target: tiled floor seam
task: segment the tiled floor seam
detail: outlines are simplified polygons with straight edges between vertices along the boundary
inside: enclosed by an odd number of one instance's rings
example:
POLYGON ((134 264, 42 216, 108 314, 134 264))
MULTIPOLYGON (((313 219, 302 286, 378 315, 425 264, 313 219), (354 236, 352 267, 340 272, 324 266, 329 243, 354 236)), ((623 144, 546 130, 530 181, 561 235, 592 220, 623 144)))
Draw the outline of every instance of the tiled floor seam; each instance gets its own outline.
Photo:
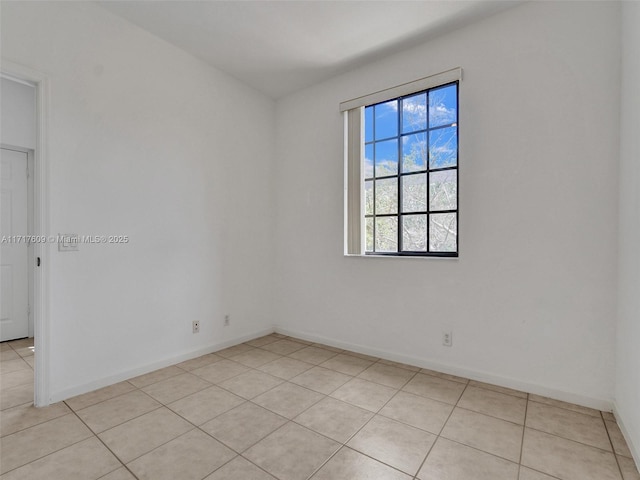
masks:
MULTIPOLYGON (((75 412, 83 410, 105 402, 133 392, 134 390, 130 390, 125 392, 117 394, 113 396, 92 404, 85 406, 81 408, 77 409, 72 408, 67 402, 69 400, 76 397, 72 397, 68 399, 61 401, 63 403, 71 410, 75 412)), ((131 384, 135 390, 139 390, 142 391, 141 389, 131 384)), ((91 391, 86 393, 92 393, 91 391)), ((124 381, 127 382, 129 381, 124 381)), ((145 393, 147 392, 142 392, 145 393)))
MULTIPOLYGON (((377 462, 388 466, 393 469, 402 473, 406 473, 401 470, 386 463, 379 459, 372 457, 365 453, 350 447, 347 444, 374 419, 385 406, 402 391, 400 389, 396 389, 397 391, 375 412, 371 412, 373 414, 369 420, 368 420, 358 429, 334 452, 332 456, 328 459, 314 472, 310 478, 314 475, 334 456, 343 448, 348 448, 376 461, 377 462)), ((350 405, 357 406, 350 403, 345 401, 345 403, 350 405)))
POLYGON ((510 423, 510 424, 515 425, 522 427, 526 426, 525 425, 526 419, 522 423, 518 423, 513 421, 504 419, 505 418, 495 416, 488 413, 482 412, 465 407, 459 406, 456 403, 456 408, 477 414, 482 415, 499 420, 510 423))
MULTIPOLYGON (((24 464, 20 465, 5 472, 0 475, 2 477, 16 470, 26 466, 40 460, 55 454, 61 451, 88 440, 97 436, 90 430, 91 435, 87 437, 50 452, 46 454, 39 457, 35 458, 24 464)), ((71 415, 72 413, 66 414, 71 415)))
POLYGON ((5 408, 0 409, 0 411, 3 411, 11 409, 11 408, 20 407, 27 405, 32 405, 33 403, 32 399, 31 401, 20 404, 13 405, 5 408))
MULTIPOLYGON (((598 412, 598 416, 589 414, 582 411, 577 410, 569 408, 555 404, 543 402, 531 398, 529 397, 534 394, 528 393, 528 401, 547 406, 558 408, 563 410, 588 416, 593 418, 597 418, 602 416, 602 411, 594 409, 590 409, 598 412)), ((576 406, 586 408, 591 408, 589 407, 585 407, 581 405, 575 404, 576 406)))
POLYGON ((520 463, 514 461, 496 454, 486 451, 474 446, 466 444, 460 441, 451 439, 443 436, 439 436, 438 438, 443 438, 443 439, 463 446, 483 453, 508 462, 515 465, 520 465, 520 463))
MULTIPOLYGON (((454 407, 447 418, 439 432, 436 439, 423 460, 418 470, 413 478, 416 480, 418 479, 418 475, 423 467, 428 457, 436 443, 440 438, 444 439, 448 441, 453 442, 468 448, 475 450, 502 460, 505 460, 513 464, 516 464, 516 462, 483 450, 479 448, 465 444, 461 442, 444 437, 441 435, 456 408, 463 408, 458 406, 458 402, 459 403, 466 390, 470 383, 465 384, 465 388, 460 395, 454 407)), ((520 463, 517 463, 519 469, 520 467, 520 463)), ((522 447, 520 453, 522 455, 522 447)), ((524 433, 524 427, 523 430, 524 433)))
POLYGON ((523 427, 521 441, 521 445, 519 458, 518 465, 518 480, 520 477, 520 475, 522 467, 522 461, 524 446, 524 439, 525 429, 524 425, 526 425, 527 416, 529 403, 528 399, 529 395, 527 394, 525 402, 525 412, 523 422, 523 427))
POLYGON ((523 464, 524 467, 537 473, 539 473, 548 477, 555 480, 563 480, 562 478, 558 477, 555 476, 548 473, 546 473, 537 469, 524 465, 523 464))
MULTIPOLYGON (((112 450, 99 436, 99 435, 94 432, 93 431, 76 412, 72 410, 73 415, 74 415, 90 430, 92 434, 114 457, 121 465, 123 467, 137 480, 139 479, 116 454, 112 450)), ((110 474, 121 467, 119 467, 109 472, 110 474)), ((149 413, 151 412, 146 412, 149 413)))
MULTIPOLYGON (((114 428, 152 412, 166 406, 149 395, 145 391, 139 390, 160 405, 150 410, 130 418, 124 421, 114 425, 110 426, 104 430, 100 432, 95 432, 91 427, 87 426, 91 431, 96 436, 114 428)), ((85 409, 84 408, 77 411, 71 409, 74 414, 79 417, 78 413, 85 409)), ((90 406, 85 408, 90 408, 94 406, 94 405, 90 406)), ((105 401, 112 400, 110 399, 106 399, 105 401)), ((104 402, 99 402, 97 405, 104 402)), ((132 393, 132 391, 126 393, 132 393)), ((112 398, 117 398, 116 396, 112 398)), ((87 423, 83 421, 85 424, 87 423)))
MULTIPOLYGON (((232 462, 234 460, 239 457, 250 463, 267 474, 277 479, 274 474, 271 473, 266 470, 249 459, 241 454, 239 454, 235 457, 234 457, 227 462, 225 464, 232 462)), ((220 467, 212 472, 213 473, 225 466, 221 465, 220 467)), ((238 479, 241 480, 243 479, 238 479)))
MULTIPOLYGON (((247 401, 251 401, 256 398, 271 391, 272 390, 281 386, 285 383, 290 383, 297 386, 310 390, 316 393, 320 393, 322 392, 317 392, 301 385, 296 384, 288 380, 283 379, 279 377, 269 374, 258 369, 252 367, 248 367, 250 370, 242 373, 234 377, 231 377, 220 382, 220 384, 212 384, 215 386, 243 399, 247 401), (262 392, 249 399, 230 390, 222 386, 221 384, 231 379, 244 374, 248 373, 253 370, 258 373, 271 376, 282 381, 281 383, 269 388, 269 389, 262 392)), ((265 408, 260 405, 253 403, 256 405, 265 408)))
POLYGON ((374 380, 371 380, 360 377, 361 374, 365 372, 368 368, 372 368, 370 367, 377 364, 373 362, 373 364, 362 372, 361 372, 355 377, 353 378, 359 378, 363 380, 390 388, 394 388, 398 390, 398 392, 403 390, 402 389, 420 372, 413 372, 413 375, 409 378, 399 387, 398 388, 389 386, 389 385, 378 382, 374 380))
POLYGON ((439 431, 436 435, 436 438, 432 444, 424 458, 421 463, 412 480, 418 480, 418 475, 423 467, 429 455, 433 449, 439 438, 441 438, 441 434, 456 408, 458 402, 459 402, 467 388, 468 382, 464 388, 459 397, 455 405, 454 405, 439 431))
MULTIPOLYGON (((231 446, 227 444, 220 439, 217 438, 208 432, 202 429, 201 425, 197 425, 192 422, 177 412, 174 411, 170 409, 170 407, 163 405, 164 407, 169 409, 174 413, 184 420, 191 424, 196 429, 207 435, 223 445, 228 448, 236 454, 241 456, 247 460, 250 461, 250 460, 243 456, 242 453, 247 451, 248 450, 253 446, 263 440, 267 437, 272 434, 276 431, 285 426, 289 423, 294 423, 297 425, 301 426, 306 429, 308 429, 308 427, 306 427, 295 422, 291 419, 286 418, 288 417, 284 417, 287 421, 287 422, 273 431, 267 434, 263 437, 262 437, 250 446, 246 448, 243 452, 239 452, 231 446)), ((244 402, 232 408, 213 417, 209 419, 202 424, 203 425, 229 412, 230 411, 243 405, 246 403, 251 403, 251 404, 269 411, 276 414, 276 415, 283 416, 266 408, 256 403, 255 403, 251 400, 246 399, 227 390, 217 384, 212 385, 215 386, 241 398, 243 398, 244 402)), ((310 408, 311 408, 318 402, 323 400, 326 396, 319 400, 299 414, 299 415, 303 413, 310 408)), ((328 437, 312 430, 313 432, 323 436, 330 439, 330 440, 334 441, 336 440, 331 439, 328 437)), ((272 388, 272 389, 282 385, 284 383, 291 383, 287 381, 284 381, 284 382, 272 388)), ((183 434, 176 437, 175 437, 167 442, 165 442, 165 444, 177 438, 185 434, 183 434)), ((257 465, 261 470, 265 470, 261 468, 257 465)), ((209 475, 214 472, 211 472, 207 475, 209 475)), ((252 369, 258 371, 260 371, 256 369, 252 369)), ((230 461, 234 459, 230 459, 229 461, 230 461)), ((223 467, 221 465, 219 468, 223 467)), ((306 387, 302 387, 300 388, 304 388, 306 387)), ((272 475, 273 477, 273 474, 269 474, 272 475)), ((194 429, 190 430, 191 431, 194 429)))
POLYGON ((190 373, 175 364, 163 368, 175 367, 183 371, 180 373, 176 373, 175 375, 171 375, 165 378, 160 379, 151 383, 140 386, 135 385, 131 381, 141 376, 147 375, 153 373, 158 370, 151 371, 145 374, 130 378, 126 380, 129 383, 135 387, 141 390, 150 386, 175 377, 184 373, 190 373))
MULTIPOLYGON (((373 457, 368 454, 347 445, 343 443, 331 456, 331 457, 315 470, 311 476, 307 477, 307 480, 312 479, 313 475, 317 474, 320 469, 324 466, 340 451, 344 448, 350 449, 357 453, 388 467, 409 477, 413 479, 416 477, 408 473, 377 458, 373 457)), ((416 471, 416 476, 419 471, 419 468, 417 473, 416 471)))
MULTIPOLYGON (((442 427, 435 440, 432 445, 415 475, 414 480, 416 480, 420 471, 424 465, 424 462, 426 462, 438 439, 442 438, 450 442, 456 443, 463 446, 491 456, 503 460, 505 460, 511 463, 515 464, 517 463, 513 461, 495 454, 467 444, 442 436, 442 432, 451 418, 456 408, 463 408, 458 406, 458 404, 462 398, 462 397, 469 386, 469 383, 467 383, 464 389, 458 398, 458 400, 452 409, 442 427)), ((520 446, 520 459, 522 459, 522 443, 520 446)), ((518 477, 520 474, 520 462, 518 462, 518 477)), ((522 431, 523 439, 524 440, 524 425, 518 425, 523 427, 522 431)), ((473 413, 478 413, 477 411, 473 413)), ((491 418, 496 418, 495 416, 491 418)))
POLYGON ((452 414, 455 408, 455 406, 449 414, 443 425, 440 430, 435 439, 429 448, 425 456, 419 466, 415 474, 412 478, 414 480, 418 480, 418 475, 423 467, 429 455, 440 437, 440 433, 441 433, 452 414))
MULTIPOLYGON (((333 398, 328 395, 323 395, 325 396, 301 412, 292 419, 288 420, 291 422, 313 432, 326 438, 341 445, 341 447, 346 446, 346 444, 366 426, 378 413, 376 412, 371 412, 370 410, 362 409, 368 412, 373 414, 371 418, 365 422, 362 426, 351 435, 345 442, 341 442, 311 428, 295 421, 295 418, 297 418, 319 403, 327 398, 331 398, 338 401, 342 402, 354 407, 361 408, 356 405, 350 403, 350 402, 333 398)), ((388 400, 390 401, 399 392, 397 392, 388 400)), ((384 406, 377 411, 379 412, 384 406)), ((336 454, 334 453, 331 457, 332 457, 336 454)), ((315 475, 316 471, 312 474, 315 475)), ((304 388, 306 387, 301 387, 304 388)), ((266 407, 261 407, 264 408, 266 407)))
MULTIPOLYGON (((1 438, 7 437, 14 434, 22 432, 28 429, 36 426, 41 425, 50 421, 55 420, 59 418, 69 414, 73 412, 73 410, 69 408, 70 411, 62 414, 56 417, 54 417, 32 424, 20 429, 2 436, 1 438)), ((12 408, 16 408, 21 407, 24 405, 19 405, 21 406, 11 407, 12 408)))
POLYGON ((618 454, 616 452, 615 445, 614 447, 613 442, 605 421, 602 412, 600 412, 600 415, 604 425, 609 441, 620 475, 621 479, 624 480, 624 474, 618 458, 618 454))
POLYGON ((569 438, 542 430, 525 425, 524 424, 525 431, 528 427, 528 429, 538 432, 544 433, 544 434, 558 438, 592 448, 593 448, 602 452, 613 454, 614 456, 616 455, 614 450, 609 451, 602 448, 573 439, 569 438))
MULTIPOLYGON (((346 444, 354 437, 370 422, 375 418, 378 414, 401 390, 398 389, 387 402, 375 412, 368 411, 374 414, 343 443, 314 430, 304 425, 298 423, 293 420, 301 415, 318 403, 326 398, 334 398, 324 394, 324 397, 313 404, 301 412, 293 419, 289 420, 290 422, 300 426, 339 444, 341 446, 335 450, 332 455, 328 458, 317 468, 314 471, 307 479, 311 479, 323 467, 343 448, 351 448, 346 444)), ((388 466, 400 472, 402 471, 385 463, 378 459, 369 456, 357 450, 352 449, 360 454, 364 455, 378 462, 388 466)), ((345 401, 348 405, 357 406, 345 401)), ((282 429, 286 424, 281 427, 282 429)))
MULTIPOLYGON (((336 448, 334 452, 319 466, 308 476, 307 476, 305 480, 310 480, 315 475, 333 458, 344 448, 349 448, 345 446, 347 445, 340 444, 339 442, 335 442, 339 444, 338 448, 336 448)), ((318 432, 313 431, 316 433, 318 432)), ((271 474, 274 476, 276 475, 271 474)))

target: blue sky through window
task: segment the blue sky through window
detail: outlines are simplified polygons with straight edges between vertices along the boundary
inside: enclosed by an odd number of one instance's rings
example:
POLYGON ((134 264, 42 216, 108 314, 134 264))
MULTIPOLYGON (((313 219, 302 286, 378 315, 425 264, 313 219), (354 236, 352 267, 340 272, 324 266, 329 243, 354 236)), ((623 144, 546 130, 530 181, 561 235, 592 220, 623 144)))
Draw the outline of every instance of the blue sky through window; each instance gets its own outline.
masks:
POLYGON ((364 174, 367 180, 364 185, 366 253, 376 253, 457 255, 458 177, 458 122, 457 84, 451 84, 366 107, 364 114, 364 174))
POLYGON ((441 88, 435 89, 429 92, 429 127, 432 128, 439 126, 452 124, 456 122, 457 112, 457 102, 456 85, 451 85, 441 88))
POLYGON ((398 170, 398 142, 396 138, 391 140, 385 141, 375 143, 375 171, 376 177, 397 174, 398 170))
POLYGON ((405 98, 402 101, 402 133, 409 133, 415 131, 427 129, 426 119, 427 115, 427 110, 426 105, 427 97, 426 93, 420 94, 405 98))
POLYGON ((386 103, 375 105, 375 139, 379 140, 392 137, 397 136, 398 132, 398 122, 397 101, 395 100, 386 103))

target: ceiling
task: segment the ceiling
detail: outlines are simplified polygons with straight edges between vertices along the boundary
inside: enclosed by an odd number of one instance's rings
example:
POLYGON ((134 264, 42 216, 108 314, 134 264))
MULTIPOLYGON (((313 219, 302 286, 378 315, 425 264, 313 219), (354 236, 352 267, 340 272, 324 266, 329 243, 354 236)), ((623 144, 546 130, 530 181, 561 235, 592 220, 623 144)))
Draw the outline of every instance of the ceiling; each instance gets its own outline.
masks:
POLYGON ((371 61, 418 44, 432 37, 482 18, 514 5, 516 1, 472 0, 384 1, 204 1, 176 0, 166 1, 127 0, 123 1, 98 1, 101 6, 274 98, 278 98, 371 61))

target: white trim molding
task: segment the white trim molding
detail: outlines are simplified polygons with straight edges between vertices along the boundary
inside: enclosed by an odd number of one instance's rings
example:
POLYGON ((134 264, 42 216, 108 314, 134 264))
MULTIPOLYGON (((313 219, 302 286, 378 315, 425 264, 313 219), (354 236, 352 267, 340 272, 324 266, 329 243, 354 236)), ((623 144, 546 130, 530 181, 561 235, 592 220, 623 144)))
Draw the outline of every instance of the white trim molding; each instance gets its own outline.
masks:
POLYGON ((357 108, 379 103, 388 100, 449 83, 462 80, 462 67, 457 67, 446 71, 396 86, 349 100, 340 103, 340 111, 343 112, 357 108))
MULTIPOLYGON (((34 154, 34 235, 49 236, 49 177, 48 144, 49 106, 50 99, 49 80, 46 74, 3 58, 0 61, 0 69, 2 76, 35 86, 36 92, 36 146, 34 154)), ((35 257, 40 259, 40 266, 35 268, 34 281, 34 317, 35 357, 34 404, 37 408, 51 404, 49 381, 50 375, 50 326, 49 319, 50 247, 48 243, 35 243, 35 257)))

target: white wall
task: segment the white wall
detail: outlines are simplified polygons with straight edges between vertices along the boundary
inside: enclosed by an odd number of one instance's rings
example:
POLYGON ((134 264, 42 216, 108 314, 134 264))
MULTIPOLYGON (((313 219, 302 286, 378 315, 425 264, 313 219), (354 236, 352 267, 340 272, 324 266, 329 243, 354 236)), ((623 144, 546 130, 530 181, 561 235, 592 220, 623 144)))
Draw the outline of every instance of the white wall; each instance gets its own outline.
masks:
POLYGON ((272 328, 273 215, 272 170, 275 132, 273 101, 146 32, 92 4, 72 2, 2 3, 2 57, 47 74, 50 81, 50 108, 49 141, 51 233, 77 233, 83 235, 128 234, 131 240, 127 245, 81 245, 78 253, 59 253, 54 246, 44 264, 51 272, 51 393, 54 401, 164 364, 174 359, 272 328), (201 334, 192 335, 191 321, 201 320, 201 334), (222 327, 225 313, 231 314, 231 327, 222 327))
POLYGON ((623 52, 622 62, 620 184, 619 273, 619 300, 617 345, 616 406, 616 414, 625 432, 627 441, 635 455, 636 461, 640 466, 640 264, 640 253, 638 249, 640 242, 640 138, 638 134, 640 123, 640 33, 637 28, 640 23, 640 2, 623 2, 622 48, 623 52))
POLYGON ((391 57, 284 98, 277 104, 277 211, 278 281, 276 318, 280 329, 401 359, 602 408, 610 407, 614 385, 616 295, 618 111, 620 5, 615 3, 531 2, 391 57), (343 253, 343 125, 338 108, 339 102, 458 66, 465 70, 460 89, 460 259, 344 258, 343 253), (453 329, 453 348, 441 346, 442 332, 453 329))
POLYGON ((36 142, 35 113, 36 115, 35 92, 34 87, 13 81, 6 78, 0 78, 0 108, 1 114, 0 143, 11 146, 29 149, 34 149, 36 142))

